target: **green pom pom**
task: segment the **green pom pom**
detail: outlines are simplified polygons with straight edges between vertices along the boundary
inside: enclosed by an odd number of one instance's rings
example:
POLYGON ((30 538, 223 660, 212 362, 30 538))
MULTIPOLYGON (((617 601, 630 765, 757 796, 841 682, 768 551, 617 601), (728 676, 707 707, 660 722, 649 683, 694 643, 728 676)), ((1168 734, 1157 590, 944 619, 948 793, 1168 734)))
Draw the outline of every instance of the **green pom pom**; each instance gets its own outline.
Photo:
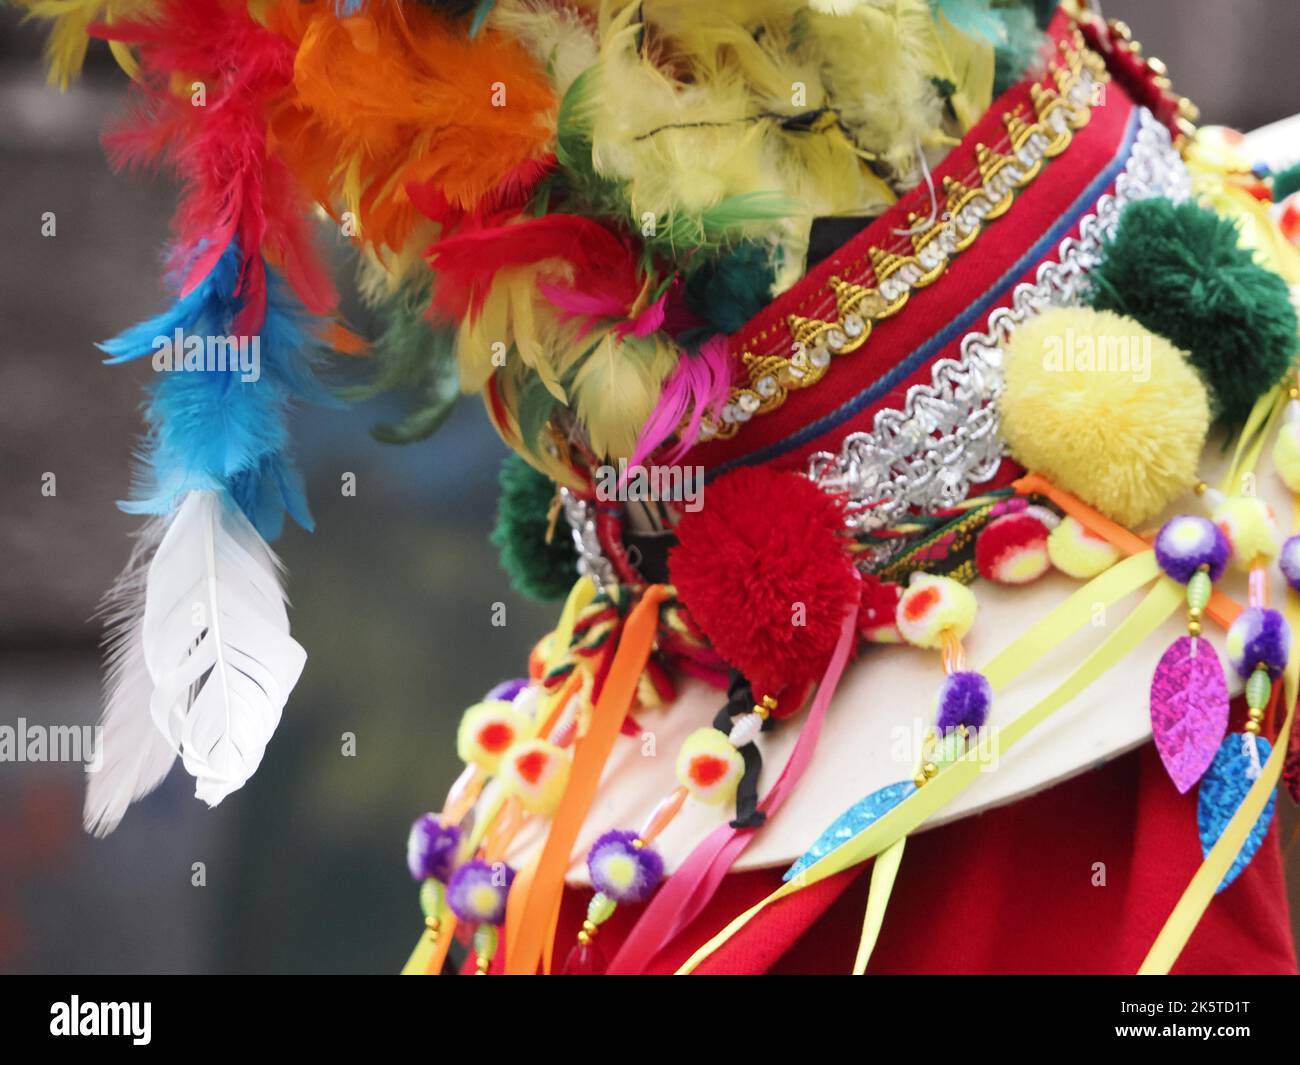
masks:
POLYGON ((738 330, 770 301, 770 291, 775 277, 768 251, 757 243, 745 242, 717 262, 708 264, 695 271, 687 281, 685 299, 688 307, 718 332, 731 333, 738 330))
POLYGON ((1232 427, 1244 422, 1257 398, 1277 383, 1291 366, 1297 345, 1297 317, 1284 279, 1256 263, 1250 251, 1241 246, 1234 223, 1195 203, 1174 204, 1163 197, 1133 202, 1124 210, 1114 236, 1104 245, 1102 264, 1090 274, 1092 307, 1128 315, 1183 349, 1206 383, 1218 420, 1232 427))
POLYGON ((1275 202, 1280 202, 1292 194, 1300 190, 1300 162, 1275 174, 1273 178, 1273 196, 1275 202))
POLYGON ((560 517, 551 543, 546 542, 550 507, 556 488, 549 478, 535 470, 517 455, 511 454, 503 462, 499 472, 500 493, 495 525, 490 539, 500 552, 500 562, 517 591, 534 599, 549 601, 563 598, 578 576, 575 553, 567 524, 560 517))

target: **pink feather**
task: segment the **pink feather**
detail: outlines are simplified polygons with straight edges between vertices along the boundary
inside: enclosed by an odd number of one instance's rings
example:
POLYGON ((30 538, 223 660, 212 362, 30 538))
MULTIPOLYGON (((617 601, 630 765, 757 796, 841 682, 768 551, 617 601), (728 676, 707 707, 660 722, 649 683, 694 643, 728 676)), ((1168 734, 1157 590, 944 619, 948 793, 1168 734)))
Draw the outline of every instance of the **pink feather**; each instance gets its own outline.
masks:
POLYGON ((663 458, 670 464, 681 458, 696 441, 703 416, 708 413, 715 417, 726 400, 730 389, 732 367, 727 338, 720 334, 707 340, 695 355, 684 355, 665 382, 657 405, 641 431, 628 466, 639 465, 676 433, 679 441, 663 458))

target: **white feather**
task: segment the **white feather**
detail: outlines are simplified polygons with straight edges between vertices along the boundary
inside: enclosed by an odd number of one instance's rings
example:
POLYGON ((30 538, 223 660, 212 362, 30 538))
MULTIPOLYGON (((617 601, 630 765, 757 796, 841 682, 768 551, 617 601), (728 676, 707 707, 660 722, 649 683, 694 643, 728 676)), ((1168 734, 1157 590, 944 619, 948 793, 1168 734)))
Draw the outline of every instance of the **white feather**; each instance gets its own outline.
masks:
POLYGON ((163 519, 154 519, 140 531, 125 568, 103 598, 98 614, 105 619, 106 675, 104 705, 95 759, 87 768, 88 777, 83 819, 86 830, 102 837, 116 828, 130 804, 153 791, 168 774, 177 754, 165 736, 154 727, 148 707, 154 686, 145 664, 142 631, 147 568, 167 526, 163 519))
POLYGON ((186 770, 196 778, 196 796, 213 806, 243 785, 256 770, 307 658, 303 649, 290 635, 278 560, 243 514, 212 492, 191 492, 180 505, 149 566, 142 630, 145 663, 155 687, 149 705, 154 723, 181 754, 186 770))

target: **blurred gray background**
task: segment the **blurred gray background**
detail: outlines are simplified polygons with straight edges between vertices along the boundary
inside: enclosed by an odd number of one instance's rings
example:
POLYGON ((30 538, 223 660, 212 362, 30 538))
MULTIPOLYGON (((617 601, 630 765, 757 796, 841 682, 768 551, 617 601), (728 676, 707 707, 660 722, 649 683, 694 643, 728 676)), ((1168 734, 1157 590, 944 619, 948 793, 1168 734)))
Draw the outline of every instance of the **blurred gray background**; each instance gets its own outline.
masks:
MULTIPOLYGON (((398 449, 373 442, 367 429, 398 410, 375 402, 344 412, 301 411, 295 439, 319 527, 313 535, 291 528, 276 546, 288 566, 294 635, 310 651, 309 663, 259 772, 244 789, 211 812, 192 798, 192 779, 178 770, 105 841, 80 832, 81 774, 79 766, 0 763, 0 972, 391 972, 400 966, 420 930, 420 914, 402 859, 406 829, 415 814, 438 804, 457 768, 451 740, 461 709, 521 664, 556 612, 513 595, 487 540, 495 498, 495 471, 503 450, 475 400, 467 400, 431 442, 398 449), (507 626, 490 625, 492 603, 507 603, 507 626), (357 734, 357 757, 340 755, 344 732, 357 734), (355 472, 357 497, 341 496, 340 477, 355 472), (195 861, 206 864, 206 887, 190 886, 195 861)), ((165 305, 158 267, 174 196, 165 182, 110 173, 97 142, 98 129, 121 102, 126 80, 95 46, 82 82, 65 95, 45 85, 39 58, 42 34, 0 11, 0 308, 0 723, 91 724, 100 704, 95 602, 124 563, 134 521, 113 504, 126 494, 147 366, 102 367, 93 344, 165 305), (56 213, 57 237, 41 236, 41 215, 56 213), (40 494, 44 474, 56 474, 57 495, 40 494)), ((1167 61, 1177 88, 1200 104, 1206 120, 1248 129, 1300 111, 1300 5, 1291 0, 1131 0, 1106 4, 1106 14, 1126 19, 1147 51, 1167 61)))

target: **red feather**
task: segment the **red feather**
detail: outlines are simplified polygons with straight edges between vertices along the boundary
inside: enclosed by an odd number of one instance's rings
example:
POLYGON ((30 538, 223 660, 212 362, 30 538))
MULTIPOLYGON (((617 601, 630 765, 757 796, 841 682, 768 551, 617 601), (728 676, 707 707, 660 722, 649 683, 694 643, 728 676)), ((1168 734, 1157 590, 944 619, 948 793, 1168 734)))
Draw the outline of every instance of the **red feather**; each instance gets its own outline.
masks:
POLYGON ((176 241, 169 262, 184 295, 207 275, 233 239, 238 241, 243 262, 238 291, 244 305, 235 327, 241 333, 256 332, 264 316, 266 300, 265 256, 283 269, 286 278, 310 312, 329 313, 336 301, 333 285, 310 240, 307 220, 309 203, 284 161, 267 152, 267 120, 270 104, 286 93, 293 80, 294 46, 250 18, 246 4, 232 0, 165 0, 153 19, 93 27, 94 36, 138 46, 141 70, 130 115, 106 134, 105 143, 115 166, 160 166, 173 172, 182 184, 181 199, 173 223, 176 241), (196 103, 199 83, 206 99, 196 103))

